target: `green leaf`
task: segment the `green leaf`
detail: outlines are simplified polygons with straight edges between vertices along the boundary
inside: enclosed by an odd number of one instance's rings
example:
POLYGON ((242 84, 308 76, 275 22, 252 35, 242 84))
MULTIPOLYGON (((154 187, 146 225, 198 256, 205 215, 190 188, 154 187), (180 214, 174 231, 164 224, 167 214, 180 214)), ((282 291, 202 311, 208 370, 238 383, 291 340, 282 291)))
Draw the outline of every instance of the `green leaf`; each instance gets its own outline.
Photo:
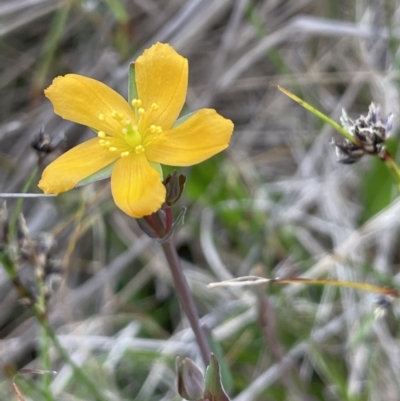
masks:
POLYGON ((357 144, 355 138, 346 130, 339 124, 322 113, 306 102, 295 95, 289 91, 279 86, 280 85, 273 84, 276 88, 296 102, 300 104, 304 108, 308 110, 316 116, 326 123, 330 125, 337 131, 353 143, 357 144))
POLYGON ((129 19, 129 15, 126 10, 124 6, 120 0, 105 0, 106 3, 113 14, 116 20, 121 23, 126 23, 129 19))
POLYGON ((208 338, 210 347, 212 351, 220 362, 220 373, 222 381, 224 384, 224 386, 228 392, 232 391, 234 387, 234 383, 231 371, 229 365, 226 361, 224 357, 224 352, 222 347, 220 343, 213 338, 212 334, 211 332, 208 338))
POLYGON ((136 63, 132 62, 129 67, 128 82, 129 80, 128 87, 128 101, 131 106, 133 105, 131 103, 133 99, 138 99, 138 95, 135 77, 135 64, 136 63))
POLYGON ((77 184, 76 187, 79 187, 90 184, 90 183, 105 179, 110 177, 114 166, 115 162, 114 162, 109 165, 95 173, 84 179, 77 184))
POLYGON ((210 356, 210 363, 206 370, 205 379, 205 388, 204 397, 210 401, 230 401, 229 397, 226 394, 223 388, 221 381, 220 370, 219 365, 217 359, 213 353, 210 356))

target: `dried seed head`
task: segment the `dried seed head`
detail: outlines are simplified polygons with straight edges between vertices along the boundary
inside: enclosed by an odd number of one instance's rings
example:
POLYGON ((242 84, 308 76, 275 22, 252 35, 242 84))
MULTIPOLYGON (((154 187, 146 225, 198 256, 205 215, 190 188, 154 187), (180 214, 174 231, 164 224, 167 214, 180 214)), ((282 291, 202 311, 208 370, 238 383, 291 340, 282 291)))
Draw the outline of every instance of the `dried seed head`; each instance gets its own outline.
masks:
POLYGON ((31 144, 32 148, 38 152, 40 154, 45 155, 51 153, 54 149, 52 145, 51 144, 51 140, 49 135, 45 134, 44 130, 44 126, 41 126, 39 132, 35 137, 31 144))
POLYGON ((360 158, 364 155, 364 151, 359 147, 347 139, 342 142, 334 142, 337 159, 338 162, 344 164, 352 164, 360 160, 360 158))
POLYGON ((382 121, 380 113, 380 107, 371 102, 367 116, 361 115, 358 119, 354 121, 349 118, 345 110, 342 110, 342 115, 340 121, 343 127, 353 136, 357 143, 353 143, 347 139, 341 142, 334 142, 336 149, 336 154, 338 158, 338 162, 346 164, 351 164, 356 162, 366 153, 376 155, 381 158, 385 158, 386 150, 383 142, 388 138, 393 127, 393 114, 391 113, 387 116, 386 120, 382 121))

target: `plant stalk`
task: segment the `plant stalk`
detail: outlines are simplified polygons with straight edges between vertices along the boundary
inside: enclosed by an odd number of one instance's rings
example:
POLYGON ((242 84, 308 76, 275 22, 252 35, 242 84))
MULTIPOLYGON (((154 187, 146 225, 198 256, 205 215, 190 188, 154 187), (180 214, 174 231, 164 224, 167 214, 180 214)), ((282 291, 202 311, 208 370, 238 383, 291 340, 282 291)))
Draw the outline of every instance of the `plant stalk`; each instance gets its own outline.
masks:
POLYGON ((170 238, 161 244, 170 268, 175 287, 177 291, 183 309, 188 319, 197 341, 204 364, 208 367, 210 360, 209 361, 210 350, 205 333, 200 324, 198 312, 187 281, 183 273, 181 264, 175 247, 172 241, 172 238, 170 238))

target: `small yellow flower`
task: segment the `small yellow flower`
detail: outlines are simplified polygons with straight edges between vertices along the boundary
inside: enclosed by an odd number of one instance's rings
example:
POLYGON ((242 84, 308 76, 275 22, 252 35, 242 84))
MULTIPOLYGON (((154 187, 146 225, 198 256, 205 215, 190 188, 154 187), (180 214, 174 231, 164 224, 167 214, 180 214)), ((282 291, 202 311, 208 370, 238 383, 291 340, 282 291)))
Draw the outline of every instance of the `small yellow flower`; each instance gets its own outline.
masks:
POLYGON ((170 45, 157 43, 143 53, 135 63, 135 73, 138 98, 129 103, 116 92, 104 84, 91 78, 73 74, 55 78, 51 86, 45 90, 45 95, 53 104, 55 113, 66 119, 91 127, 97 132, 97 137, 80 144, 59 157, 44 170, 39 186, 46 194, 58 194, 76 187, 80 182, 106 167, 113 164, 111 179, 112 194, 117 206, 130 216, 139 218, 157 211, 165 201, 166 191, 160 175, 161 168, 160 164, 175 166, 189 166, 200 162, 227 148, 233 129, 233 123, 219 115, 214 109, 202 109, 194 113, 187 119, 178 125, 174 126, 185 101, 188 82, 188 64, 186 59, 178 54, 170 45))

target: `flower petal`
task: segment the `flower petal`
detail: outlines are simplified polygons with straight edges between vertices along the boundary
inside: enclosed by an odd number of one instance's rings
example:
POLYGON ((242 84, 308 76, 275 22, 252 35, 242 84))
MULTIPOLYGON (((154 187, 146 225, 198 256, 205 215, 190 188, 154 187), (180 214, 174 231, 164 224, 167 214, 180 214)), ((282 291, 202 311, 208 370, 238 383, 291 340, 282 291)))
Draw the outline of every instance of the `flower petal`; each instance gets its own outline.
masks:
POLYGON ((142 107, 146 110, 150 110, 152 104, 155 103, 159 106, 157 110, 152 112, 150 117, 147 121, 146 125, 154 124, 160 126, 165 130, 170 129, 181 111, 185 101, 188 82, 188 64, 187 59, 181 56, 168 44, 157 43, 149 49, 145 50, 143 54, 137 59, 135 63, 136 85, 139 99, 142 101, 142 107))
POLYGON ((59 157, 53 162, 43 171, 42 178, 38 185, 46 194, 58 194, 74 188, 80 181, 86 178, 110 164, 120 157, 120 154, 111 152, 107 149, 100 147, 98 138, 93 138, 73 148, 59 157))
POLYGON ((63 118, 81 124, 88 126, 98 131, 103 131, 112 136, 122 136, 121 130, 122 128, 121 122, 111 117, 113 111, 122 114, 127 119, 134 120, 134 114, 132 109, 124 98, 108 86, 96 80, 84 76, 73 74, 68 75, 55 78, 50 86, 45 91, 45 95, 52 103, 54 107, 54 112, 63 118), (104 116, 104 121, 99 119, 100 114, 104 116))
POLYGON ((166 191, 159 174, 149 163, 146 158, 144 153, 138 155, 134 154, 119 159, 115 165, 111 178, 111 187, 114 200, 118 207, 123 210, 126 214, 135 218, 140 218, 153 213, 160 209, 165 199, 166 191))
POLYGON ((187 166, 199 163, 209 158, 227 148, 233 131, 233 125, 232 121, 221 116, 214 109, 201 109, 181 124, 168 131, 164 132, 155 140, 146 147, 146 156, 151 161, 167 165, 176 166, 187 166))

